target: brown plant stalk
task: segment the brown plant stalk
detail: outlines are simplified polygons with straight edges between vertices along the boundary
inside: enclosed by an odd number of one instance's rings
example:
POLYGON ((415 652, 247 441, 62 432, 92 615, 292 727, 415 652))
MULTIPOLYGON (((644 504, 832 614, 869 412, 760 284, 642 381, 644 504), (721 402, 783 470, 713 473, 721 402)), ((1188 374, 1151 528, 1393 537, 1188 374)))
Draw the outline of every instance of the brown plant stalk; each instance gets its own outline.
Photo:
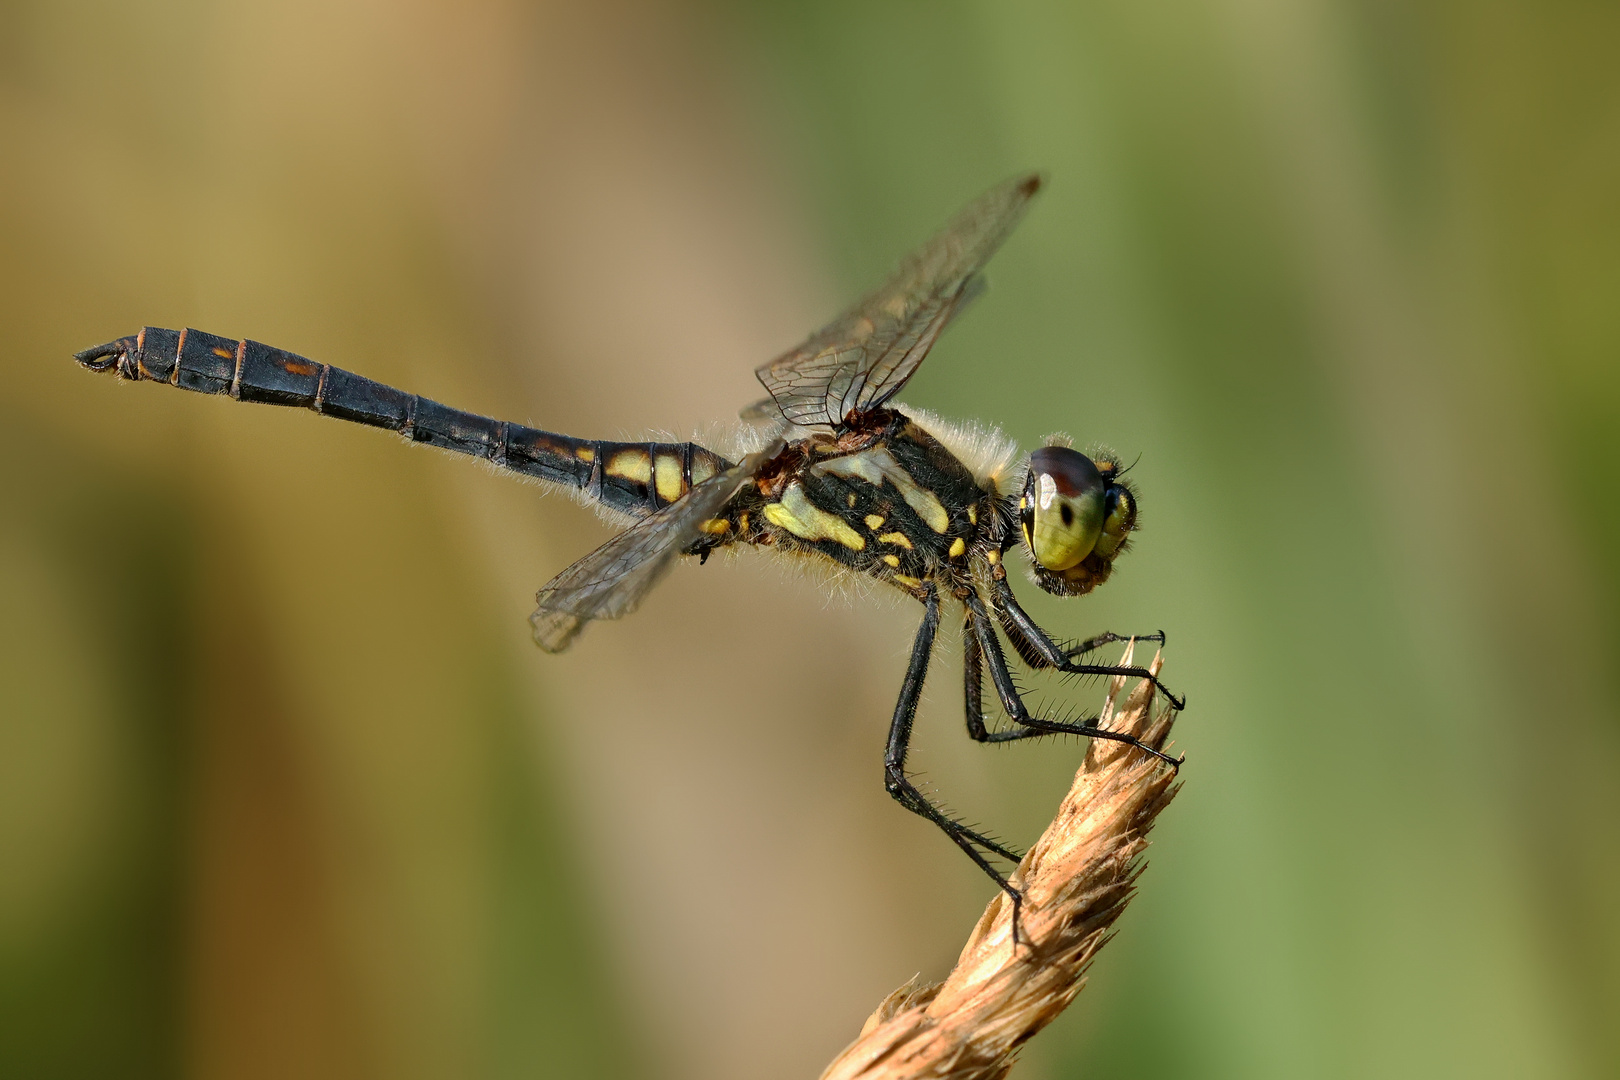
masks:
MULTIPOLYGON (((825 1069, 821 1080, 993 1080, 1007 1076, 1020 1046, 1054 1019, 1084 986, 1086 970, 1132 896, 1151 824, 1179 790, 1174 769, 1130 746, 1094 739, 1058 814, 1009 879, 1024 896, 1016 948, 1012 932, 1012 903, 1005 893, 997 893, 974 928, 952 972, 941 984, 921 985, 915 979, 888 996, 867 1021, 859 1036, 825 1069)), ((1166 704, 1156 709, 1152 683, 1142 679, 1120 705, 1126 679, 1111 680, 1099 725, 1134 735, 1148 745, 1162 750, 1176 715, 1166 704)), ((1156 656, 1150 670, 1160 672, 1163 656, 1156 656)), ((1121 662, 1130 664, 1134 641, 1121 662)))

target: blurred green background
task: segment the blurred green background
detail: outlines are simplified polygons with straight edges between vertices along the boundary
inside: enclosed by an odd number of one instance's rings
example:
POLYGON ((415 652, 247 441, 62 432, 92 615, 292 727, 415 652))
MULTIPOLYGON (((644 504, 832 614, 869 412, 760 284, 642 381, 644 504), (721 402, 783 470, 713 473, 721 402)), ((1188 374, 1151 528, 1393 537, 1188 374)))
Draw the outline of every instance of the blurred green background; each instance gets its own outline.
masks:
MULTIPOLYGON (((22 1077, 813 1077, 893 986, 946 971, 990 887, 946 842, 882 793, 881 743, 918 612, 894 603, 826 601, 819 586, 751 555, 678 572, 633 620, 593 628, 565 658, 539 654, 524 622, 535 587, 608 534, 590 512, 470 464, 355 427, 87 375, 68 354, 151 323, 253 337, 468 408, 592 437, 695 431, 758 396, 750 368, 801 338, 985 186, 1034 166, 1052 183, 992 268, 992 293, 941 345, 904 396, 941 414, 994 419, 1027 446, 1054 429, 1137 456, 1145 531, 1107 588, 1081 602, 1030 601, 1058 633, 1167 629, 1167 680, 1187 693, 1185 790, 1160 826, 1141 893, 1076 1006, 1028 1048, 1019 1077, 1615 1077, 1620 1064, 1620 733, 1615 705, 1620 543, 1620 6, 1573 0, 1085 0, 1079 3, 526 3, 519 0, 4 0, 0 30, 0 1075, 22 1077)), ((965 740, 948 645, 922 717, 917 766, 959 806, 1025 843, 1043 826, 1079 757, 1074 745, 982 749, 965 740)), ((1098 686, 1041 687, 1086 703, 1098 686)))

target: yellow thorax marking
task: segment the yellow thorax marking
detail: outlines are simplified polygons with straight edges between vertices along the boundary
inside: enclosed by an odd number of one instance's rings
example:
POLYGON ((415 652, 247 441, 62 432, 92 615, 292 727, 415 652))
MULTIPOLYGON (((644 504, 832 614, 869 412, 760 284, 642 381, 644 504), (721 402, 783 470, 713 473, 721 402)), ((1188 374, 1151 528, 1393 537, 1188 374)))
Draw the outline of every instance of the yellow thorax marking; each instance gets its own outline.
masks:
POLYGON ((920 579, 906 575, 900 574, 896 574, 892 576, 892 580, 899 584, 908 588, 918 588, 922 583, 920 579))
POLYGON ((656 489, 660 499, 667 503, 677 501, 685 492, 681 459, 673 455, 661 454, 656 457, 655 468, 656 489))
POLYGON ((992 549, 986 555, 986 560, 992 565, 997 565, 1000 561, 1001 554, 999 551, 992 549))
POLYGON ((913 546, 909 539, 901 532, 896 531, 883 534, 877 537, 879 541, 885 543, 903 547, 910 550, 913 546))
POLYGON ((977 516, 976 505, 970 504, 967 509, 967 514, 970 524, 977 525, 977 516))
POLYGON ((833 540, 852 550, 864 550, 865 539, 837 515, 820 509, 809 500, 801 483, 792 483, 784 491, 779 502, 765 504, 762 512, 771 523, 802 539, 813 541, 820 540, 833 540))
POLYGON ((873 514, 867 514, 864 519, 868 527, 874 531, 882 527, 885 522, 885 518, 881 515, 873 514))
POLYGON ((611 475, 645 485, 650 482, 652 465, 648 453, 642 449, 626 449, 616 452, 608 462, 605 470, 611 475))
POLYGON ((712 518, 701 523, 700 528, 702 532, 712 535, 723 535, 730 530, 730 522, 723 518, 712 518))
POLYGON ((898 568, 900 561, 898 557, 892 554, 886 554, 880 557, 882 561, 892 568, 898 568))
POLYGON ((908 506, 935 532, 944 534, 949 526, 949 515, 937 496, 919 485, 895 460, 885 447, 878 446, 857 453, 817 463, 810 468, 813 474, 829 474, 841 477, 859 479, 880 488, 886 480, 894 486, 908 506))
POLYGON ((964 538, 958 537, 953 540, 947 555, 951 558, 957 558, 964 554, 966 547, 964 538))

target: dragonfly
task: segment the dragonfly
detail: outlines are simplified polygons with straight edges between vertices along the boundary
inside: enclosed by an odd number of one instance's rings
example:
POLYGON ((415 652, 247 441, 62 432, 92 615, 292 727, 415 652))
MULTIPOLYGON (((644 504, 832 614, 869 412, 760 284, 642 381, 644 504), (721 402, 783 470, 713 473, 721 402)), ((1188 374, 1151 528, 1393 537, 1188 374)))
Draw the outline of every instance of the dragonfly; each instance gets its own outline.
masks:
MULTIPOLYGON (((461 411, 279 348, 198 331, 152 328, 75 354, 85 368, 249 402, 295 407, 396 432, 408 440, 484 459, 495 466, 570 489, 628 521, 629 526, 541 587, 532 621, 535 642, 548 653, 566 650, 588 622, 629 615, 676 562, 738 545, 763 548, 875 580, 920 602, 923 613, 891 720, 884 758, 885 789, 902 807, 932 822, 1013 900, 1015 918, 1022 896, 993 860, 1017 864, 1022 852, 949 813, 926 794, 906 767, 916 714, 946 603, 962 607, 966 728, 972 740, 993 744, 1062 734, 1122 742, 1177 768, 1183 763, 1127 734, 1101 728, 1096 719, 1055 718, 1027 705, 1000 639, 1034 672, 1147 679, 1179 710, 1185 706, 1144 666, 1098 662, 1097 650, 1129 637, 1107 632, 1076 642, 1053 637, 1024 611, 1010 585, 1006 556, 1018 549, 1036 586, 1060 597, 1082 596, 1106 581, 1138 525, 1138 494, 1118 456, 1104 449, 1083 453, 1057 438, 1024 456, 997 431, 952 424, 894 402, 942 333, 984 290, 983 267, 1018 224, 1044 180, 1030 173, 1013 178, 981 195, 901 263, 888 280, 801 344, 756 369, 768 397, 741 411, 757 432, 755 449, 733 460, 694 442, 623 442, 582 439, 461 411), (1007 723, 1001 726, 983 708, 986 674, 1007 723)), ((1163 632, 1134 637, 1164 642, 1163 632)))

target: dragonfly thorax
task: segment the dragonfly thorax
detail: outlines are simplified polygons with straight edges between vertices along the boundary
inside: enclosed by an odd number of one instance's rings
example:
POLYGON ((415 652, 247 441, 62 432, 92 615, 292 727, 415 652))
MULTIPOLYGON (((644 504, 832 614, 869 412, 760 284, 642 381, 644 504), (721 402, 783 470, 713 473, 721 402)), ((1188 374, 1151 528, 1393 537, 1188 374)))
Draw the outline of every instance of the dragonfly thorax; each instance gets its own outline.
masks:
POLYGON ((965 577, 971 554, 984 545, 994 495, 980 487, 971 471, 952 452, 905 414, 888 409, 868 413, 835 440, 819 435, 790 444, 760 474, 754 489, 739 497, 730 509, 737 539, 783 551, 822 555, 847 569, 878 577, 914 593, 925 580, 955 580, 965 577))

